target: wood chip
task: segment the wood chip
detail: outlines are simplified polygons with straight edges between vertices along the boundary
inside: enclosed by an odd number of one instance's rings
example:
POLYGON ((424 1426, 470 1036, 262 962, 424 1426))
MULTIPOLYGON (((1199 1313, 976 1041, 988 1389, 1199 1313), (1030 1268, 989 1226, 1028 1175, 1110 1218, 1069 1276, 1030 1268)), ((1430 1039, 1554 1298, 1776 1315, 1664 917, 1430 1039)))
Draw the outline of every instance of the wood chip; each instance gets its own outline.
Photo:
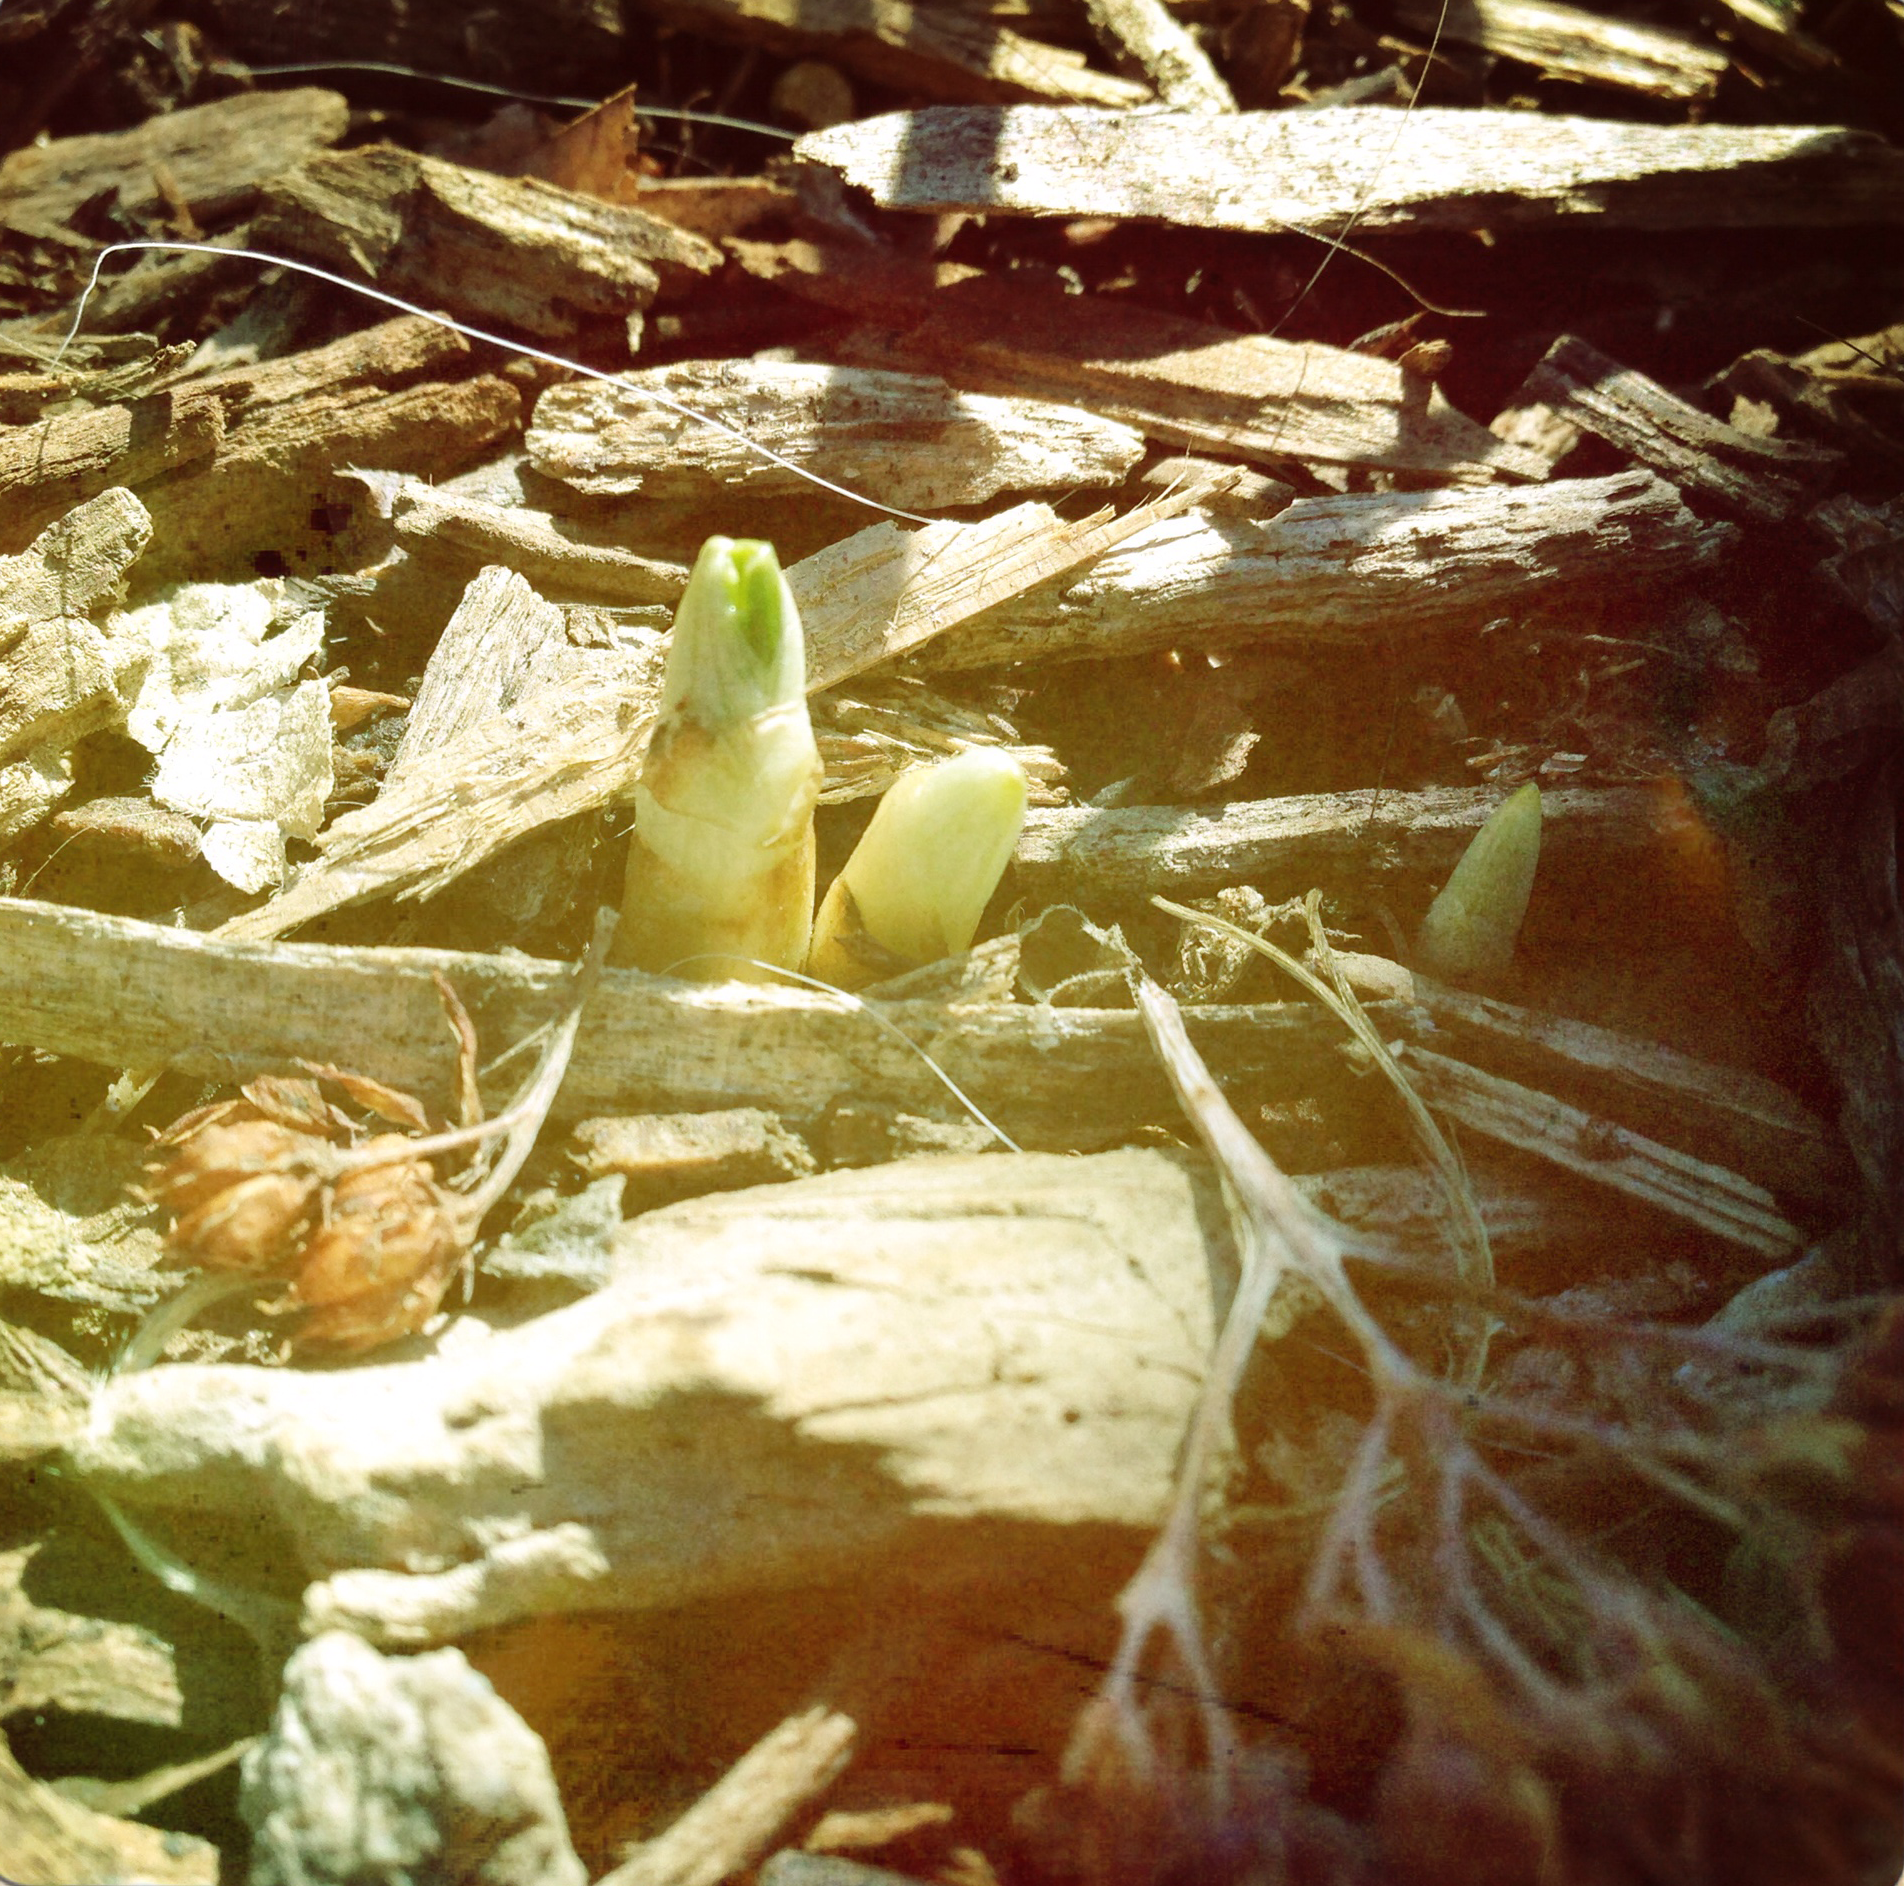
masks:
POLYGON ((213 1886, 219 1876, 219 1850, 197 1836, 150 1827, 104 1815, 70 1801, 29 1777, 0 1741, 0 1824, 6 1827, 6 1867, 26 1880, 69 1881, 136 1879, 157 1886, 213 1886))
POLYGON ((803 495, 811 488, 796 470, 765 460, 740 439, 644 398, 647 389, 720 421, 810 473, 869 492, 900 508, 928 511, 983 502, 1002 492, 1115 485, 1144 453, 1140 432, 1064 404, 961 393, 932 377, 805 363, 752 360, 698 363, 624 375, 630 391, 593 381, 557 386, 542 394, 525 439, 535 469, 591 496, 645 495, 661 500, 707 500, 726 492, 746 496, 803 495))
POLYGON ((1694 407, 1644 375, 1622 366, 1575 336, 1561 336, 1527 378, 1523 389, 1564 421, 1590 431, 1688 491, 1700 493, 1729 512, 1763 522, 1783 522, 1804 506, 1843 456, 1828 448, 1749 435, 1694 407))
POLYGON ((619 321, 653 303, 665 272, 671 288, 684 288, 719 265, 713 246, 642 211, 564 190, 536 179, 505 178, 385 146, 316 158, 269 189, 253 227, 254 243, 352 275, 481 325, 502 325, 556 343, 573 340, 591 322, 619 321))
POLYGON ((783 287, 877 322, 831 343, 849 359, 940 375, 961 387, 1079 405, 1171 445, 1278 464, 1290 459, 1393 469, 1447 478, 1546 477, 1547 459, 1504 442, 1456 410, 1439 391, 1391 362, 1343 349, 1249 335, 1096 297, 1042 293, 971 271, 944 268, 931 274, 873 255, 795 242, 782 245, 733 244, 743 267, 783 287))
POLYGON ((1821 227, 1904 223, 1904 154, 1872 133, 1834 127, 1658 126, 1515 111, 1420 107, 1403 117, 1350 107, 1189 117, 1018 107, 941 107, 891 114, 806 135, 794 146, 797 157, 834 167, 884 208, 997 214, 1149 218, 1195 227, 1269 232, 1294 228, 1324 237, 1389 230, 1492 231, 1549 226, 1663 229, 1821 227))
POLYGON ((1734 1173, 1672 1150, 1639 1134, 1548 1096, 1409 1043, 1402 1045, 1399 1058, 1428 1104, 1476 1131, 1554 1163, 1577 1176, 1631 1196, 1767 1259, 1787 1258, 1806 1244, 1803 1233, 1780 1214, 1769 1191, 1734 1173))
POLYGON ((611 543, 593 541, 589 525, 529 508, 491 504, 400 473, 350 471, 345 475, 368 488, 379 514, 392 522, 400 539, 428 550, 505 565, 531 582, 541 595, 565 601, 630 606, 674 603, 686 591, 687 566, 639 555, 611 543))
POLYGON ((348 127, 349 107, 342 95, 315 87, 292 90, 247 92, 183 110, 158 113, 126 131, 66 138, 13 151, 0 165, 0 223, 26 233, 72 235, 60 228, 84 204, 107 190, 115 193, 118 212, 135 220, 152 221, 168 210, 157 176, 167 179, 167 192, 201 223, 228 218, 250 206, 262 184, 341 138, 348 127))
POLYGON ((1127 108, 1151 101, 1149 87, 1088 68, 1082 54, 1029 38, 978 13, 951 7, 919 7, 902 0, 658 0, 655 12, 679 28, 785 56, 819 55, 882 85, 930 97, 979 101, 1041 101, 1127 108))
POLYGON ((1630 595, 1687 579, 1718 564, 1738 540, 1733 525, 1700 522, 1672 488, 1647 471, 1631 471, 1596 480, 1563 480, 1544 487, 1304 498, 1263 521, 1196 510, 1151 524, 1065 582, 1028 592, 918 651, 927 668, 1122 656, 1181 647, 1368 648, 1373 637, 1469 629, 1570 595, 1630 595))
POLYGON ((760 1860, 792 1819, 826 1790, 850 1762, 858 1729, 852 1717, 818 1704, 783 1721, 735 1763, 724 1777, 660 1835, 637 1846, 598 1886, 716 1886, 760 1860))
POLYGON ((1712 99, 1731 62, 1727 52, 1687 34, 1611 17, 1551 0, 1452 0, 1446 11, 1426 0, 1402 0, 1396 9, 1398 22, 1419 36, 1478 46, 1490 54, 1535 66, 1546 76, 1677 101, 1694 102, 1712 99))
POLYGON ((209 458, 223 439, 225 416, 220 400, 202 389, 158 394, 131 404, 64 413, 27 426, 0 430, 0 552, 19 550, 56 517, 111 486, 144 486, 164 472, 209 458))
POLYGON ((1142 72, 1164 104, 1183 111, 1234 111, 1237 105, 1229 87, 1189 29, 1158 0, 1085 0, 1086 13, 1102 44, 1125 64, 1142 72))
POLYGON ((1333 959, 1360 993, 1397 1003, 1404 1037, 1590 1108, 1592 1112, 1718 1165, 1732 1167, 1767 1188, 1820 1205, 1842 1194, 1845 1157, 1829 1127, 1787 1088, 1743 1069, 1719 1066, 1620 1031, 1549 1014, 1442 985, 1383 959, 1338 952, 1333 959))
MULTIPOLYGON (((1014 864, 1018 882, 1040 901, 1055 902, 1083 894, 1102 899, 1203 893, 1246 881, 1268 896, 1368 880, 1378 866, 1415 877, 1445 876, 1501 796, 1491 788, 1323 793, 1201 807, 1167 806, 1035 809, 1028 812, 1014 864)), ((1643 788, 1573 788, 1542 795, 1542 863, 1584 854, 1604 860, 1658 850, 1676 829, 1674 814, 1660 796, 1643 788)))

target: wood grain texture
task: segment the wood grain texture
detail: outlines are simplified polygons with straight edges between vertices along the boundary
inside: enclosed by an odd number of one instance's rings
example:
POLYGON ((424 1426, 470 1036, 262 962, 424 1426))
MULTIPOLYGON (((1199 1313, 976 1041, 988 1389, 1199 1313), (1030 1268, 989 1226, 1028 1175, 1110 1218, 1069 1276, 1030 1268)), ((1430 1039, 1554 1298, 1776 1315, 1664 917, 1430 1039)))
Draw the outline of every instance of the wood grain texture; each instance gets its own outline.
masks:
POLYGON ((1593 433, 1687 491, 1699 493, 1730 513, 1768 523, 1784 522, 1809 501, 1844 455, 1829 448, 1744 433, 1681 399, 1644 374, 1625 367, 1573 335, 1560 336, 1524 382, 1524 389, 1561 419, 1593 433))
POLYGON ((154 117, 127 131, 70 137, 13 151, 0 165, 0 223, 28 234, 59 228, 89 199, 112 190, 121 213, 136 219, 151 218, 170 209, 155 175, 163 171, 168 191, 202 223, 229 218, 252 204, 263 184, 341 138, 348 126, 348 101, 333 91, 307 88, 278 92, 250 92, 154 117))
POLYGON ((1051 294, 954 266, 927 272, 859 253, 795 242, 782 246, 734 244, 743 265, 769 281, 867 320, 832 345, 845 357, 869 365, 938 374, 961 388, 1078 405, 1173 445, 1276 464, 1289 459, 1376 467, 1445 478, 1546 477, 1548 461, 1497 438, 1459 411, 1432 384, 1389 361, 1317 343, 1284 342, 1093 297, 1051 294))
POLYGON ((1712 98, 1730 64, 1729 54, 1688 34, 1614 18, 1551 0, 1451 0, 1444 15, 1438 0, 1402 0, 1395 12, 1400 23, 1415 34, 1477 46, 1494 55, 1532 65, 1548 76, 1676 101, 1702 101, 1712 98))
POLYGON ((994 608, 919 652, 925 666, 949 669, 1005 662, 1121 656, 1181 646, 1367 647, 1375 635, 1416 635, 1465 628, 1577 592, 1599 598, 1678 581, 1715 565, 1738 540, 1735 526, 1697 520, 1671 487, 1646 471, 1534 487, 1304 498, 1263 521, 1201 510, 1151 524, 1062 584, 1052 583, 994 608))
POLYGON ((653 303, 665 275, 671 288, 682 288, 718 266, 718 251, 699 238, 638 210, 574 193, 533 178, 504 178, 384 145, 315 159, 271 186, 252 229, 258 245, 337 270, 481 325, 500 325, 550 341, 570 340, 589 323, 623 319, 653 303))
POLYGON ((1348 106, 1299 112, 1157 116, 1023 106, 999 108, 938 107, 855 122, 801 138, 797 156, 833 167, 883 207, 930 211, 1145 218, 1195 227, 1340 235, 1347 230, 1501 230, 1572 224, 1646 229, 1817 227, 1904 223, 1904 155, 1874 134, 1833 127, 1654 126, 1513 111, 1423 107, 1406 115, 1348 106))
POLYGON ((906 0, 654 0, 653 11, 678 27, 788 56, 817 55, 881 84, 929 97, 978 101, 1039 101, 1125 108, 1151 101, 1149 87, 1091 69, 1078 53, 1033 39, 960 7, 909 5, 906 0))
POLYGON ((802 494, 810 488, 796 470, 764 459, 739 439, 644 397, 653 392, 720 421, 807 471, 872 493, 900 508, 929 511, 985 501, 1003 492, 1116 485, 1144 453, 1143 436, 1133 428, 1054 401, 961 393, 932 377, 799 362, 736 360, 662 368, 624 375, 629 391, 592 381, 558 385, 541 395, 524 443, 536 469, 590 496, 642 495, 665 500, 802 494))
MULTIPOLYGON (((1378 869, 1413 876, 1445 876, 1502 796, 1491 788, 1440 787, 1419 790, 1322 793, 1199 807, 1049 808, 1028 812, 1014 863, 1017 880, 1041 902, 1088 894, 1096 898, 1199 894, 1246 881, 1270 897, 1367 878, 1378 869)), ((1543 865, 1590 853, 1606 859, 1655 851, 1676 829, 1664 800, 1643 788, 1573 788, 1543 793, 1543 865)))

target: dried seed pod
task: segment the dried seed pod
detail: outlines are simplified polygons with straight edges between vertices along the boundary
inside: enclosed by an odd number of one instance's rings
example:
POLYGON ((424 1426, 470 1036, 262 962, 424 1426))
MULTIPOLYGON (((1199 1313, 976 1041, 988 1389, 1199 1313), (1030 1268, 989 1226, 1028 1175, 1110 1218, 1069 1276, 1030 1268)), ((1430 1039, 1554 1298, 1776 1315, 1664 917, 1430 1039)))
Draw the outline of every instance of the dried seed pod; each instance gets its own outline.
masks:
MULTIPOLYGON (((438 1186, 428 1162, 399 1158, 390 1163, 349 1172, 334 1187, 327 1220, 306 1243, 293 1283, 293 1297, 310 1306, 332 1306, 439 1274, 444 1284, 459 1262, 468 1242, 453 1197, 438 1186)), ((395 1134, 370 1144, 396 1153, 406 1142, 395 1134)))
POLYGON ((419 1333, 437 1312, 456 1267, 453 1263, 382 1289, 311 1309, 297 1333, 298 1345, 326 1348, 346 1355, 364 1351, 419 1333))
POLYGON ((259 1117, 296 1130, 327 1138, 337 1133, 340 1121, 314 1081, 293 1077, 261 1076, 244 1085, 240 1092, 259 1117))
POLYGON ((302 1183, 315 1183, 335 1156, 327 1142, 262 1119, 233 1120, 221 1109, 206 1109, 212 1117, 176 1139, 177 1128, 157 1143, 175 1147, 168 1158, 156 1163, 142 1192, 147 1201, 164 1205, 182 1220, 215 1200, 221 1193, 262 1175, 293 1174, 302 1183))
POLYGON ((294 1259, 300 1242, 317 1215, 322 1186, 312 1176, 271 1170, 231 1183, 175 1222, 166 1242, 172 1256, 218 1269, 273 1274, 283 1272, 294 1259))

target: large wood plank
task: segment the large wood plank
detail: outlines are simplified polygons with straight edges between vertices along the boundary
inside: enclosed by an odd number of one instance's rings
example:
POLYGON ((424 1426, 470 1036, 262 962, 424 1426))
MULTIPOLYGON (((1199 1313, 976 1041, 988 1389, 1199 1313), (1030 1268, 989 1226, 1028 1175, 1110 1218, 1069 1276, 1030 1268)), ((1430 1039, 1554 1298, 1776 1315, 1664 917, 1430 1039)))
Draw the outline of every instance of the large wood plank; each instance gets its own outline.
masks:
POLYGON ((1874 134, 1827 126, 1648 125, 1505 110, 1327 108, 1301 112, 1146 115, 1051 107, 938 108, 843 124, 798 140, 796 156, 833 167, 885 207, 924 211, 1143 218, 1199 227, 1268 232, 1297 229, 1332 237, 1347 231, 1494 231, 1570 224, 1654 229, 1816 227, 1904 223, 1904 154, 1874 134))

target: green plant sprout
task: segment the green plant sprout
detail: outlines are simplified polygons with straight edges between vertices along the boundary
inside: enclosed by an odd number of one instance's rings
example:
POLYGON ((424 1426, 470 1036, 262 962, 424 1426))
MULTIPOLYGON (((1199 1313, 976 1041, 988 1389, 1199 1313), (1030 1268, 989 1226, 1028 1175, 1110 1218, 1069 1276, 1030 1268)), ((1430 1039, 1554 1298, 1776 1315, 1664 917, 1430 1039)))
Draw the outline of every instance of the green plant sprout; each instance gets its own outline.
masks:
POLYGON ((1013 757, 993 749, 975 748, 936 764, 906 772, 884 794, 866 831, 827 893, 816 919, 808 965, 809 973, 847 989, 966 951, 1017 843, 1026 808, 1028 784, 1013 757))
POLYGON ((797 970, 807 957, 815 890, 814 812, 822 769, 806 706, 804 644, 798 612, 770 543, 716 537, 705 542, 676 614, 657 727, 637 789, 617 961, 660 974, 692 958, 729 958, 696 966, 701 974, 758 978, 755 961, 797 970))
POLYGON ((1503 974, 1511 961, 1533 886, 1540 850, 1542 811, 1539 787, 1531 780, 1503 801, 1482 825, 1424 918, 1417 940, 1417 963, 1428 974, 1451 981, 1482 980, 1503 974))

